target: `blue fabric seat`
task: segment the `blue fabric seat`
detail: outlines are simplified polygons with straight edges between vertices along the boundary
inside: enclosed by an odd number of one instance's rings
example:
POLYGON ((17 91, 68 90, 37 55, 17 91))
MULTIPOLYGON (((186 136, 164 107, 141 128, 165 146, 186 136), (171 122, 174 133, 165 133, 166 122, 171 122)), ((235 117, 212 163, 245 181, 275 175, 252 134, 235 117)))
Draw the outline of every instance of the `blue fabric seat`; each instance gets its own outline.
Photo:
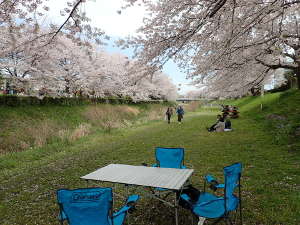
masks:
POLYGON ((76 189, 72 190, 66 189, 61 189, 57 191, 57 200, 60 207, 60 212, 59 219, 62 225, 64 220, 67 220, 69 225, 123 225, 127 213, 134 205, 139 198, 139 195, 133 195, 128 198, 125 205, 116 213, 112 213, 112 203, 113 197, 111 188, 83 188, 81 189, 76 189))
POLYGON ((186 168, 184 165, 184 148, 172 148, 156 147, 155 152, 156 162, 157 163, 152 166, 164 168, 175 168, 182 169, 186 168))
MULTIPOLYGON (((240 220, 242 225, 241 197, 240 183, 240 179, 242 168, 241 163, 236 163, 231 165, 224 168, 224 176, 225 180, 224 184, 218 184, 218 182, 215 182, 216 188, 220 188, 224 189, 224 195, 221 197, 215 195, 207 192, 202 192, 199 197, 197 201, 192 202, 190 198, 187 194, 183 194, 180 196, 184 201, 188 202, 193 213, 198 216, 207 218, 212 219, 217 219, 217 222, 223 219, 231 221, 229 217, 229 213, 238 209, 239 206, 240 210, 240 220), (239 194, 238 196, 234 193, 237 186, 239 190, 239 194)), ((217 181, 211 175, 205 176, 206 182, 210 182, 217 181)))

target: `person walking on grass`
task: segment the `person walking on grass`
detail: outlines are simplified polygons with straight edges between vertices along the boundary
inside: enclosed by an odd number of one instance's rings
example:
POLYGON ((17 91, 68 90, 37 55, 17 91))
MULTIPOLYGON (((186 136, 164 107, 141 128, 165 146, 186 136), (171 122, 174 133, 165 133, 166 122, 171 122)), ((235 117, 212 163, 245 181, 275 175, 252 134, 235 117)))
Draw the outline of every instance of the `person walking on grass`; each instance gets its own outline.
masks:
POLYGON ((170 120, 172 115, 173 115, 173 111, 172 107, 168 107, 166 112, 166 116, 168 121, 168 124, 170 124, 170 120))
POLYGON ((179 106, 176 111, 176 112, 178 116, 178 121, 180 125, 181 123, 182 118, 183 120, 184 111, 182 107, 183 106, 179 106))

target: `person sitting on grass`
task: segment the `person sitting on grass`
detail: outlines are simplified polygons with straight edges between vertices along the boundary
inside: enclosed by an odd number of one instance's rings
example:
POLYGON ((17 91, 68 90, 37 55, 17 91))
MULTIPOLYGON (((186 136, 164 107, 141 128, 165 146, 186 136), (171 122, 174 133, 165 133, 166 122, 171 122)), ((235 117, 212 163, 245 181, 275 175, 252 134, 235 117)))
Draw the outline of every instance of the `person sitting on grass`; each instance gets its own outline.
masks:
POLYGON ((224 131, 225 124, 224 121, 223 117, 221 115, 217 115, 217 120, 215 124, 214 124, 209 128, 208 129, 209 132, 216 132, 214 131, 219 132, 224 131))
POLYGON ((219 122, 215 125, 215 132, 223 132, 225 128, 225 125, 224 118, 222 117, 219 122))
POLYGON ((229 114, 224 114, 223 121, 224 119, 225 125, 224 131, 232 131, 231 122, 229 118, 229 114))
POLYGON ((229 113, 230 109, 229 111, 229 105, 225 105, 223 108, 222 112, 225 113, 229 113))
POLYGON ((230 117, 234 119, 234 118, 238 118, 239 116, 239 112, 237 111, 237 107, 233 107, 233 109, 231 113, 230 117))

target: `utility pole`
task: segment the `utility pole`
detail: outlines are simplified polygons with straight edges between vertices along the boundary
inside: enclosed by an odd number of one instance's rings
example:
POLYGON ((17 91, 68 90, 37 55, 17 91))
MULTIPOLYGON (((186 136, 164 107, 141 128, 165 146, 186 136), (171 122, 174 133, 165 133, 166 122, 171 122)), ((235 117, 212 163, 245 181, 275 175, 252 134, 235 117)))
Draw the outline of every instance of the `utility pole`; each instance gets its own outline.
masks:
POLYGON ((261 89, 261 110, 263 110, 263 106, 264 92, 264 84, 262 84, 261 89))

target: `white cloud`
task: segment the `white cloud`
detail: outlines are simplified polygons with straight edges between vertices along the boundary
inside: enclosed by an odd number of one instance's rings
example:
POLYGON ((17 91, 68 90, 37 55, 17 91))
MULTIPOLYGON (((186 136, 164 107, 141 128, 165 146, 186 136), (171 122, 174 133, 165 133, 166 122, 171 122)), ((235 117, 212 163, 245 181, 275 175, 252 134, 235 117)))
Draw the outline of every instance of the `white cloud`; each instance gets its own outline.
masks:
POLYGON ((86 3, 86 10, 87 14, 92 20, 92 25, 102 28, 108 35, 117 36, 125 36, 130 35, 135 33, 136 29, 140 27, 142 24, 143 15, 145 14, 145 10, 141 7, 132 7, 122 11, 120 15, 116 12, 121 9, 121 7, 125 2, 121 0, 99 0, 96 2, 90 2, 86 3))
MULTIPOLYGON (((144 8, 140 6, 131 7, 125 10, 122 10, 120 15, 116 12, 122 9, 121 8, 124 4, 124 0, 99 0, 95 1, 88 1, 80 6, 80 10, 85 11, 88 17, 92 20, 91 23, 92 26, 98 27, 105 31, 107 35, 114 36, 123 37, 134 34, 137 28, 139 28, 142 24, 143 16, 145 12, 144 8)), ((64 20, 60 15, 59 11, 66 7, 66 1, 58 0, 51 0, 48 4, 50 8, 49 17, 47 18, 51 21, 60 23, 64 20)))

